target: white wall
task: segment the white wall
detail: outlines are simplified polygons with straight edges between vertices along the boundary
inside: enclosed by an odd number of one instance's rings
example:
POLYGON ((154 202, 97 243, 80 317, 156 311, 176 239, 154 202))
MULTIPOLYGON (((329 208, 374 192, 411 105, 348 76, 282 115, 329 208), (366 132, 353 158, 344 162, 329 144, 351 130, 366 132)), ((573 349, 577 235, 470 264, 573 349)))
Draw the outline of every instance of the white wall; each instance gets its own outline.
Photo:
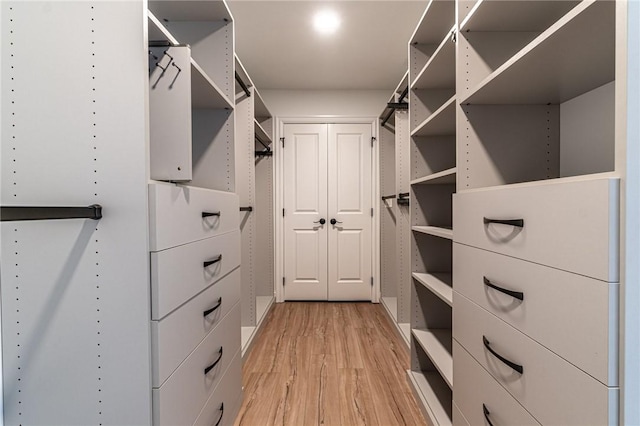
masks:
POLYGON ((312 116, 356 116, 360 117, 369 116, 377 117, 381 114, 388 100, 393 89, 388 90, 259 90, 265 103, 273 115, 283 117, 312 116))

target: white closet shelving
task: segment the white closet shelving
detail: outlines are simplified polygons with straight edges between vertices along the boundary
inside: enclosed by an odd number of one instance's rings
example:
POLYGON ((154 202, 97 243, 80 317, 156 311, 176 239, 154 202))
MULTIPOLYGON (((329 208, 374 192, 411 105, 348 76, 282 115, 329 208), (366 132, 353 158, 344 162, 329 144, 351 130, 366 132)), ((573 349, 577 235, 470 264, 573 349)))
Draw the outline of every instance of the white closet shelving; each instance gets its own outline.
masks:
POLYGON ((236 56, 236 71, 237 75, 236 88, 236 169, 237 189, 241 203, 240 221, 242 240, 242 354, 247 354, 253 340, 274 300, 273 176, 272 143, 272 118, 270 113, 249 75, 236 56))

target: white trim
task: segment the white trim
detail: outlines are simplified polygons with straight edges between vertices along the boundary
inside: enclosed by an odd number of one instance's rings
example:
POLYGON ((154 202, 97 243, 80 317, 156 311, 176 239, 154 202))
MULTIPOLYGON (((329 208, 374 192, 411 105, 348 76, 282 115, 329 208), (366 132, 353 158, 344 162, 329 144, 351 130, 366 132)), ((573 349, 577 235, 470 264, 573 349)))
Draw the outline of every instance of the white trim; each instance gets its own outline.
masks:
POLYGON ((372 128, 372 136, 376 138, 372 155, 372 206, 374 210, 374 216, 372 220, 372 271, 374 282, 371 298, 372 303, 379 303, 380 291, 380 278, 379 217, 380 213, 378 199, 380 194, 379 181, 379 145, 378 118, 371 116, 346 116, 324 115, 315 115, 311 116, 275 116, 275 123, 276 132, 273 145, 274 175, 274 198, 275 217, 274 232, 275 289, 276 303, 284 302, 284 292, 282 281, 284 270, 284 223, 282 212, 284 207, 283 174, 284 161, 281 140, 284 134, 284 125, 304 123, 314 124, 319 123, 326 124, 338 123, 371 124, 372 128))

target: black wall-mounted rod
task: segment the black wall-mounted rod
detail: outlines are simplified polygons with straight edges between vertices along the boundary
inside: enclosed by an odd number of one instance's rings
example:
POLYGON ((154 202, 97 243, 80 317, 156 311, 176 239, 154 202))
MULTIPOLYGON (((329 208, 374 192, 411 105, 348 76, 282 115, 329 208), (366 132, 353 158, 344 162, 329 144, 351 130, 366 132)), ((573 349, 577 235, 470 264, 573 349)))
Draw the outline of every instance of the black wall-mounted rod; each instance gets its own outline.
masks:
POLYGON ((242 212, 251 212, 253 211, 253 207, 251 206, 247 206, 249 207, 241 207, 238 209, 242 212))
POLYGON ((272 151, 269 149, 268 149, 264 151, 255 151, 255 156, 260 157, 270 157, 273 155, 273 151, 272 151))
POLYGON ((45 220, 72 219, 90 219, 97 220, 102 218, 102 207, 98 203, 87 207, 62 207, 18 206, 4 206, 0 207, 0 221, 22 221, 45 220))
POLYGON ((410 195, 410 193, 408 192, 404 193, 399 193, 398 196, 399 199, 403 199, 409 197, 410 195))
POLYGON ((383 201, 387 199, 395 199, 396 197, 396 196, 394 193, 393 195, 389 195, 383 196, 381 198, 383 201))
POLYGON ((409 88, 407 85, 403 91, 400 96, 398 100, 398 102, 400 102, 401 103, 407 95, 408 93, 409 88))
POLYGON ((237 82, 238 82, 242 89, 249 98, 251 96, 251 92, 249 90, 247 86, 240 76, 236 70, 235 74, 235 78, 237 82))
POLYGON ((389 110, 383 119, 383 120, 381 124, 383 127, 391 117, 395 110, 400 109, 408 109, 408 103, 406 103, 399 101, 401 102, 391 103, 387 103, 387 109, 390 109, 389 110))

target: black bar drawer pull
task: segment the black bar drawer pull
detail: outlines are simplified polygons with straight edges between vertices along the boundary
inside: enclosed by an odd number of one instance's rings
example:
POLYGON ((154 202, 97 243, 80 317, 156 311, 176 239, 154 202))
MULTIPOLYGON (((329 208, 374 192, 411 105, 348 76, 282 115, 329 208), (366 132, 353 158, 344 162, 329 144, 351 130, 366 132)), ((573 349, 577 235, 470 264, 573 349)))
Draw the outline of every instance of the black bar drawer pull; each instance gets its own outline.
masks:
POLYGON ((206 375, 219 363, 222 358, 223 354, 223 348, 222 346, 219 350, 219 355, 217 359, 210 365, 204 369, 204 374, 206 375))
POLYGON ((221 403, 221 405, 219 411, 221 412, 220 416, 218 420, 215 424, 214 426, 219 426, 223 418, 224 412, 224 403, 221 403))
POLYGON ((246 207, 241 207, 240 206, 239 211, 244 212, 251 212, 253 211, 253 207, 252 206, 248 206, 246 207))
POLYGON ((520 374, 523 374, 523 366, 522 366, 511 361, 507 359, 500 355, 496 352, 490 347, 490 343, 487 338, 483 335, 483 343, 487 350, 493 355, 505 364, 520 374))
POLYGON ((202 218, 205 218, 214 216, 218 217, 222 214, 219 211, 217 212, 202 212, 202 218))
POLYGON ((221 296, 218 300, 217 304, 213 307, 203 312, 203 316, 206 317, 216 310, 221 306, 222 302, 222 298, 221 296))
POLYGON ((484 416, 489 426, 493 426, 493 425, 489 417, 490 413, 490 412, 484 403, 483 404, 483 410, 484 416))
POLYGON ((100 204, 96 204, 85 207, 51 206, 2 206, 0 209, 0 217, 1 221, 22 221, 45 220, 74 219, 90 219, 97 220, 102 218, 102 208, 100 204))
POLYGON ((209 261, 207 261, 203 262, 203 265, 205 268, 221 261, 222 257, 222 253, 215 258, 209 261))
POLYGON ((519 292, 511 290, 506 289, 495 285, 490 280, 485 277, 483 277, 483 279, 485 286, 489 287, 512 297, 521 301, 523 301, 524 297, 524 296, 523 292, 519 292))
POLYGON ((494 219, 493 219, 485 217, 483 219, 483 223, 486 224, 490 224, 492 223, 510 225, 516 227, 523 228, 524 226, 524 220, 522 219, 506 219, 508 220, 494 219))

